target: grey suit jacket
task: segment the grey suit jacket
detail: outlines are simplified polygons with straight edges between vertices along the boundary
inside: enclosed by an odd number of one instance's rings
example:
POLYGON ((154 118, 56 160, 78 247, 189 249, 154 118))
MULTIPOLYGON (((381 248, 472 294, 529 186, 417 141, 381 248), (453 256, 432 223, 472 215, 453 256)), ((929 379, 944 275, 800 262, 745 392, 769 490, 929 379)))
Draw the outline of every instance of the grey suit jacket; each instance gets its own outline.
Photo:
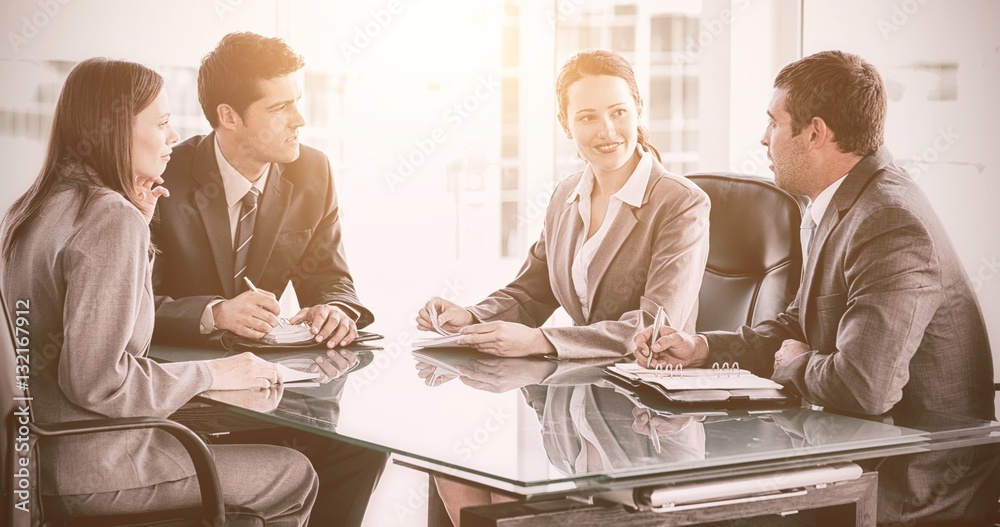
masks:
POLYGON ((703 191, 685 178, 669 173, 655 159, 641 206, 622 205, 588 270, 590 316, 585 318, 572 281, 572 261, 585 240, 578 200, 566 203, 583 174, 568 177, 558 185, 550 200, 541 237, 531 248, 527 258, 515 280, 469 310, 480 321, 508 321, 538 327, 561 305, 574 321, 575 327, 546 328, 542 330, 561 358, 579 358, 624 355, 632 351, 632 337, 642 326, 651 324, 658 306, 663 306, 670 326, 693 331, 697 317, 698 296, 708 254, 710 201, 703 191))
MULTIPOLYGON (((28 300, 31 335, 29 380, 35 420, 51 423, 109 417, 166 417, 196 394, 208 388, 213 380, 205 363, 159 364, 145 357, 152 336, 154 309, 150 272, 148 225, 138 210, 117 193, 99 188, 85 210, 80 214, 83 192, 64 184, 44 205, 41 213, 16 246, 10 262, 3 271, 4 296, 11 301, 28 300)), ((41 491, 48 495, 82 494, 136 488, 188 477, 195 473, 187 455, 175 440, 159 431, 128 431, 54 439, 40 443, 41 491)))
MULTIPOLYGON (((904 171, 892 163, 891 156, 885 148, 859 162, 848 174, 819 224, 795 299, 785 312, 752 328, 744 326, 734 333, 707 332, 711 361, 738 361, 741 365, 790 387, 813 403, 849 412, 874 415, 892 412, 905 420, 925 410, 985 419, 994 419, 991 351, 980 309, 970 282, 945 231, 923 192, 904 171), (785 338, 808 343, 813 350, 772 370, 773 357, 785 338)), ((880 470, 879 522, 972 517, 995 504, 1000 485, 988 481, 997 459, 989 460, 988 449, 955 451, 951 466, 925 456, 890 459, 880 470), (939 492, 932 485, 949 469, 972 486, 939 492)))

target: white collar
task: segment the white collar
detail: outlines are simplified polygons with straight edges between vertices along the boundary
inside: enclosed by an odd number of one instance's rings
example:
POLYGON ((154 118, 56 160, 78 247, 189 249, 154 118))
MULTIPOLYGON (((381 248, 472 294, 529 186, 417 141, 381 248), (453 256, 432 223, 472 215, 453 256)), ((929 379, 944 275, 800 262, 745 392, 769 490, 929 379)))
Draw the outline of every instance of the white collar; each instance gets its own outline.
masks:
MULTIPOLYGON (((641 206, 652 167, 652 156, 642 148, 638 148, 641 158, 633 172, 625 183, 612 197, 637 208, 641 206)), ((593 188, 594 176, 592 167, 589 163, 585 169, 580 181, 574 190, 567 199, 565 203, 571 203, 577 199, 583 194, 589 195, 593 188)))
POLYGON ((831 201, 837 190, 847 176, 846 174, 829 185, 817 196, 816 200, 811 203, 811 215, 816 225, 819 225, 831 201))
POLYGON ((262 193, 265 187, 270 167, 270 164, 266 164, 261 174, 253 184, 235 169, 222 154, 217 135, 215 135, 214 146, 216 158, 226 197, 227 204, 230 208, 242 200, 252 186, 257 188, 262 193))

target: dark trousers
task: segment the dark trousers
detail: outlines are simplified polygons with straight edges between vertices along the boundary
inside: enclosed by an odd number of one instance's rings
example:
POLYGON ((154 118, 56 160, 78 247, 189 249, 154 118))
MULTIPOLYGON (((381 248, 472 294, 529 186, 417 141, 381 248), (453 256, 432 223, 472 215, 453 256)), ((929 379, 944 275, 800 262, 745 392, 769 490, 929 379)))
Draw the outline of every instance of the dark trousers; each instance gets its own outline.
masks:
POLYGON ((388 457, 386 453, 368 449, 330 438, 290 428, 269 428, 236 432, 225 435, 211 437, 210 442, 214 444, 266 444, 283 446, 300 451, 311 461, 319 479, 319 490, 309 522, 309 527, 360 527, 370 499, 381 475, 388 457))

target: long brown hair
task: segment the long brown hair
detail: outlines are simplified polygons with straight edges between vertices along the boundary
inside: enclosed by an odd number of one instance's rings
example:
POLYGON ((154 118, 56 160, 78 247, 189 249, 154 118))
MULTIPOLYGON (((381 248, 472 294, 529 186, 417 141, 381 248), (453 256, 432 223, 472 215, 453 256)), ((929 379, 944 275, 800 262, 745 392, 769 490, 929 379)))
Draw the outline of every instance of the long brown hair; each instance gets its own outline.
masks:
POLYGON ((37 178, 27 192, 15 201, 4 217, 6 228, 0 256, 4 262, 8 261, 18 240, 37 217, 47 199, 60 184, 68 183, 81 189, 85 196, 79 213, 86 209, 98 188, 108 188, 120 194, 141 211, 141 203, 135 186, 132 159, 132 138, 136 115, 155 99, 163 87, 163 79, 158 73, 138 63, 100 58, 82 61, 68 75, 56 106, 45 160, 37 178))
MULTIPOLYGON (((556 90, 560 122, 567 122, 568 91, 571 85, 586 76, 597 76, 606 75, 622 78, 626 82, 638 108, 642 109, 642 102, 633 70, 629 62, 620 55, 614 52, 603 50, 585 50, 578 53, 565 62, 557 78, 556 90)), ((661 161, 659 153, 649 142, 649 133, 647 129, 640 125, 637 134, 637 143, 653 153, 658 161, 661 161)))

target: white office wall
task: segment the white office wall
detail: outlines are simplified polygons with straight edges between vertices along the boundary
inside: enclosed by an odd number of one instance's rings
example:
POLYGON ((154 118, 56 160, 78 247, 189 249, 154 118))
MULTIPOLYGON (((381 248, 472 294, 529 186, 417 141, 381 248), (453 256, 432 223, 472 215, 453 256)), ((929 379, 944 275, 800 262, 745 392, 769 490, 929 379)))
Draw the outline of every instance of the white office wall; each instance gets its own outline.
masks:
POLYGON ((859 54, 878 68, 884 77, 890 97, 885 141, 899 163, 907 167, 930 198, 956 246, 979 297, 993 345, 995 379, 1000 379, 1000 206, 1000 149, 996 149, 996 133, 990 131, 1000 118, 997 96, 1000 91, 1000 34, 995 30, 1000 22, 1000 3, 990 0, 965 0, 954 2, 932 2, 913 0, 877 0, 847 3, 833 0, 804 0, 803 53, 808 54, 827 49, 840 49, 859 54))

